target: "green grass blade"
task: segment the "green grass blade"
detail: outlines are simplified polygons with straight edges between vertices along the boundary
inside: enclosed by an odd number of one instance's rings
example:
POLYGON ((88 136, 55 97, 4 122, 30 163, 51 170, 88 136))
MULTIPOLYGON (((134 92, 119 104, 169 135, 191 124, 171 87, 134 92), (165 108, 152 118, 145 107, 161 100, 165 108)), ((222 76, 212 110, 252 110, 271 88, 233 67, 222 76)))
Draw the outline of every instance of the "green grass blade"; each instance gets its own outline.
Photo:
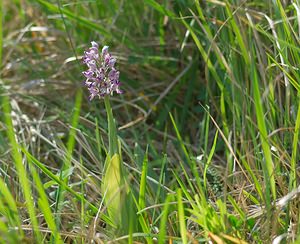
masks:
POLYGON ((39 225, 36 214, 32 191, 30 186, 31 186, 30 182, 28 178, 27 173, 24 167, 22 155, 19 149, 19 147, 15 137, 14 129, 11 116, 11 111, 9 98, 6 96, 2 96, 2 102, 4 114, 4 117, 7 129, 7 134, 10 144, 12 148, 12 156, 14 160, 15 166, 17 170, 20 183, 22 189, 24 194, 26 208, 27 208, 32 223, 32 227, 35 237, 36 237, 36 241, 40 243, 42 240, 42 236, 39 229, 39 225))
MULTIPOLYGON (((151 233, 151 229, 148 222, 147 218, 144 218, 144 217, 142 214, 138 216, 139 223, 142 229, 143 233, 147 233, 145 234, 148 235, 151 233)), ((130 192, 132 199, 138 210, 138 212, 142 209, 139 209, 139 204, 132 191, 130 191, 130 192)), ((145 237, 146 240, 148 244, 152 244, 153 242, 153 240, 149 237, 145 237)), ((134 234, 131 235, 134 236, 134 234)))
POLYGON ((191 26, 185 22, 183 18, 182 17, 182 21, 185 27, 189 30, 192 37, 199 51, 203 58, 203 59, 207 65, 208 68, 212 74, 213 77, 216 81, 220 89, 222 90, 224 85, 223 85, 222 81, 217 72, 210 58, 205 50, 202 45, 195 32, 191 26))
POLYGON ((188 152, 185 146, 182 138, 179 132, 178 128, 174 119, 171 113, 169 113, 170 118, 176 133, 176 135, 180 144, 180 146, 189 164, 190 164, 190 157, 188 152))
POLYGON ((299 132, 300 124, 300 99, 298 99, 299 103, 298 104, 298 109, 295 126, 294 133, 292 148, 291 167, 290 165, 291 169, 289 180, 290 178, 289 185, 289 192, 297 187, 297 175, 296 177, 297 168, 296 159, 298 147, 299 132))
POLYGON ((227 197, 230 202, 234 208, 237 213, 239 213, 239 214, 243 221, 244 219, 245 221, 246 216, 244 212, 237 203, 234 198, 230 195, 227 196, 227 197))
POLYGON ((146 195, 147 183, 147 179, 148 161, 148 146, 147 148, 144 157, 142 169, 142 171, 140 183, 139 200, 139 207, 140 209, 144 209, 146 206, 146 195))
POLYGON ((149 5, 161 13, 161 14, 166 15, 170 17, 175 17, 175 14, 169 10, 165 8, 162 4, 160 4, 154 0, 145 0, 145 3, 149 5))
POLYGON ((187 231, 185 221, 184 207, 182 201, 182 194, 181 189, 178 189, 177 191, 178 209, 178 216, 179 220, 180 232, 183 244, 187 244, 188 242, 187 235, 187 231))
POLYGON ((161 218, 159 231, 158 244, 164 244, 166 241, 166 230, 168 218, 169 208, 170 204, 169 203, 171 200, 172 195, 168 195, 165 201, 164 206, 162 213, 162 217, 161 218))
POLYGON ((228 4, 226 4, 226 12, 229 18, 229 21, 236 36, 237 41, 240 47, 243 57, 245 61, 246 65, 249 65, 250 61, 249 60, 248 48, 246 47, 245 42, 243 38, 242 34, 240 30, 241 30, 237 24, 232 13, 228 4))
POLYGON ((48 196, 47 196, 43 185, 37 172, 33 166, 34 165, 30 164, 30 168, 34 183, 35 183, 36 188, 39 195, 38 204, 40 209, 44 215, 45 220, 52 234, 54 239, 54 243, 63 243, 63 242, 57 228, 55 221, 55 219, 52 213, 48 199, 48 196))
POLYGON ((24 233, 21 227, 21 221, 19 217, 19 213, 15 200, 12 195, 7 186, 2 179, 1 177, 0 179, 0 192, 2 196, 10 210, 10 213, 8 217, 11 221, 14 228, 17 227, 19 236, 21 239, 24 238, 24 233))
POLYGON ((288 78, 288 80, 299 93, 300 91, 300 86, 299 82, 292 77, 287 70, 280 65, 271 55, 268 55, 268 56, 274 63, 288 78))
POLYGON ((207 189, 207 184, 206 179, 207 171, 210 165, 213 155, 215 151, 216 146, 218 137, 218 130, 217 130, 215 135, 212 147, 208 156, 207 160, 205 164, 203 176, 204 186, 205 189, 207 189))
POLYGON ((274 169, 272 157, 271 152, 271 147, 268 141, 268 135, 266 126, 265 121, 261 96, 259 89, 259 84, 257 72, 256 65, 253 61, 251 67, 251 71, 253 86, 254 100, 256 113, 257 121, 258 128, 260 132, 260 138, 265 159, 262 163, 262 167, 264 172, 264 179, 267 187, 266 192, 266 201, 270 208, 271 199, 269 195, 268 189, 270 189, 274 200, 276 199, 276 190, 274 173, 274 169))

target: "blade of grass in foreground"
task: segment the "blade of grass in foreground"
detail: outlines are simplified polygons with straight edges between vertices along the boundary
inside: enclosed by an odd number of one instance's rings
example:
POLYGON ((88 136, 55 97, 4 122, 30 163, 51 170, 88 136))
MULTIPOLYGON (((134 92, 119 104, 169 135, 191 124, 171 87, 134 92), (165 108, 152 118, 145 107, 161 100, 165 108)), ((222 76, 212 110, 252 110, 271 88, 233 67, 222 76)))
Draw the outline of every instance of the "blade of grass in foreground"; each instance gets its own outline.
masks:
POLYGON ((266 201, 267 207, 270 207, 271 202, 270 189, 273 196, 274 201, 276 198, 276 190, 274 173, 274 169, 271 152, 270 146, 268 140, 268 135, 266 126, 265 122, 263 109, 261 97, 259 89, 259 84, 255 61, 253 59, 251 67, 251 71, 253 86, 254 100, 258 127, 260 134, 260 138, 265 159, 262 163, 262 167, 264 174, 264 179, 266 186, 266 201))
POLYGON ((161 220, 160 223, 159 233, 158 244, 162 244, 165 243, 166 239, 166 229, 168 217, 169 205, 170 205, 169 203, 171 200, 171 195, 168 195, 166 199, 162 214, 161 220))
POLYGON ((185 221, 184 208, 182 201, 182 196, 181 189, 178 189, 177 191, 178 209, 178 215, 180 228, 180 232, 183 244, 187 244, 188 243, 187 236, 187 230, 185 225, 185 221))
POLYGON ((42 236, 40 232, 34 204, 33 199, 33 195, 31 189, 31 184, 27 176, 26 170, 25 170, 21 153, 19 149, 18 143, 17 143, 11 116, 11 111, 9 98, 7 96, 3 96, 2 101, 3 108, 4 112, 4 118, 7 129, 7 135, 12 148, 11 152, 13 157, 16 169, 17 170, 21 188, 24 194, 26 208, 27 208, 32 225, 32 227, 37 243, 42 243, 42 236))
MULTIPOLYGON (((142 213, 138 218, 139 223, 142 229, 143 233, 147 233, 145 238, 148 244, 152 244, 153 242, 151 238, 149 237, 147 237, 147 235, 150 235, 151 231, 151 229, 147 220, 148 220, 147 218, 145 219, 142 213)), ((139 209, 139 205, 138 201, 135 197, 132 191, 130 191, 130 193, 132 197, 132 199, 138 210, 138 212, 142 209, 139 209)), ((129 234, 131 235, 130 238, 131 238, 135 235, 133 234, 129 234)))
MULTIPOLYGON (((289 186, 289 192, 297 187, 296 176, 296 170, 297 166, 296 162, 296 158, 298 146, 298 142, 300 125, 300 99, 297 100, 299 100, 298 110, 297 114, 295 127, 293 141, 293 147, 291 161, 291 168, 289 186)), ((300 97, 300 93, 298 96, 300 97)))
POLYGON ((44 216, 44 218, 51 232, 54 239, 54 243, 63 243, 63 242, 59 233, 57 229, 57 227, 55 223, 55 219, 52 213, 48 199, 47 195, 46 195, 44 187, 36 170, 31 163, 29 166, 38 194, 39 194, 38 205, 44 216))
MULTIPOLYGON (((148 146, 147 148, 144 156, 142 168, 142 173, 140 181, 139 201, 138 203, 139 205, 139 210, 141 210, 145 208, 146 206, 146 198, 147 180, 148 162, 148 146)), ((145 227, 143 227, 143 231, 151 233, 151 230, 148 228, 149 224, 148 222, 147 213, 145 212, 139 216, 140 222, 145 222, 147 226, 141 225, 145 227)), ((147 240, 148 243, 152 243, 152 241, 149 237, 147 240)))
POLYGON ((146 195, 147 178, 148 160, 148 149, 147 147, 144 157, 142 169, 142 173, 140 183, 139 201, 139 207, 140 209, 144 209, 146 207, 146 203, 145 199, 146 195))
MULTIPOLYGON (((24 237, 24 233, 21 227, 21 221, 19 217, 19 211, 18 211, 16 203, 12 195, 4 181, 0 177, 0 192, 6 204, 3 203, 0 197, 0 206, 1 216, 3 216, 2 209, 4 206, 8 206, 9 207, 9 211, 7 213, 7 218, 9 221, 9 223, 14 229, 17 228, 19 237, 21 239, 25 238, 24 237)), ((2 234, 5 235, 5 233, 2 234)))

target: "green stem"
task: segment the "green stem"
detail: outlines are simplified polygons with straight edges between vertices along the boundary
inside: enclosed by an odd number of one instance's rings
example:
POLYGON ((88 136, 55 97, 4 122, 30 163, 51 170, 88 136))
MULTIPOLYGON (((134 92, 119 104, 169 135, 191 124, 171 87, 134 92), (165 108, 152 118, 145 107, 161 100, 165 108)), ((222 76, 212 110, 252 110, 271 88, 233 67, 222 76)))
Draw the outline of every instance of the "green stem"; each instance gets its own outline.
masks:
POLYGON ((106 111, 107 115, 108 127, 109 148, 108 156, 109 154, 110 158, 112 158, 114 154, 118 153, 118 146, 117 139, 116 126, 112 111, 111 104, 110 106, 109 96, 105 96, 104 100, 105 104, 106 111))

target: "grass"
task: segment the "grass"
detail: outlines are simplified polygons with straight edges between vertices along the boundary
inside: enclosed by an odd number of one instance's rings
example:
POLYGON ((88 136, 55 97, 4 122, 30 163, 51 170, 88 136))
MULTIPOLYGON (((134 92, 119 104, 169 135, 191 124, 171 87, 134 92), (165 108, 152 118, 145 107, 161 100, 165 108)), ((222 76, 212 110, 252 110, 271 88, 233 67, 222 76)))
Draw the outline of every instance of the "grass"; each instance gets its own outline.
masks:
POLYGON ((285 243, 298 243, 300 239, 299 176, 300 78, 299 74, 300 8, 298 1, 217 1, 179 0, 173 1, 157 0, 65 1, 61 0, 11 1, 2 0, 0 4, 1 21, 0 46, 1 77, 0 82, 0 243, 90 243, 208 243, 271 243, 281 240, 285 243), (101 100, 88 101, 88 91, 82 87, 82 72, 84 68, 80 61, 83 52, 94 39, 101 45, 109 45, 121 74, 124 94, 111 97, 110 103, 118 129, 118 143, 112 133, 112 120, 106 121, 106 104, 101 100), (123 177, 117 183, 107 172, 105 163, 107 156, 121 165, 123 177), (114 195, 121 201, 111 201, 120 208, 113 219, 108 199, 114 195), (122 219, 122 229, 115 224, 117 218, 122 219), (104 192, 103 185, 111 191, 104 192))

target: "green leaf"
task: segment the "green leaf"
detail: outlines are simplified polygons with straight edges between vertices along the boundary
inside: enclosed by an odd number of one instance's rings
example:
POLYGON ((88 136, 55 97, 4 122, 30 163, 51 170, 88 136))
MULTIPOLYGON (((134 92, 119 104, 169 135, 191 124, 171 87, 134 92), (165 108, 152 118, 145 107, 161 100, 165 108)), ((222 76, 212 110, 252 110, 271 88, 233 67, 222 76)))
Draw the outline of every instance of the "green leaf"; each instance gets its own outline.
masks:
POLYGON ((120 210, 122 207, 122 193, 124 186, 121 173, 121 168, 120 155, 116 154, 110 159, 109 155, 106 160, 110 163, 106 163, 107 167, 104 173, 102 185, 102 193, 105 199, 104 199, 109 215, 113 221, 116 226, 120 226, 121 222, 121 215, 120 210))

